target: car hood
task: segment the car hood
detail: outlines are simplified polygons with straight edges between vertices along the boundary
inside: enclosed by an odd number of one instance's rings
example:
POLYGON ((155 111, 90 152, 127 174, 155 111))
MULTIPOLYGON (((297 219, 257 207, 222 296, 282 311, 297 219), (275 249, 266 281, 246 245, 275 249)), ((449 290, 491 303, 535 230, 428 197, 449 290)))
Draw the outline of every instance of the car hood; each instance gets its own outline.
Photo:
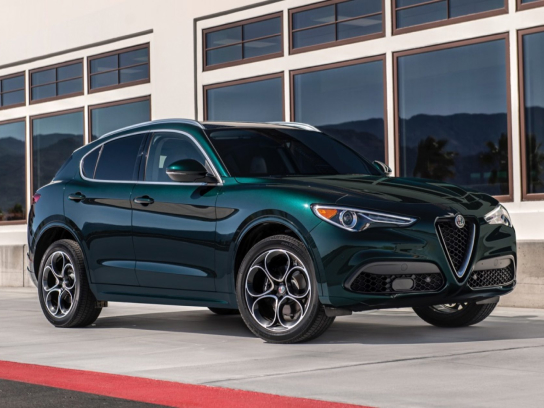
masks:
POLYGON ((351 202, 372 201, 375 206, 398 203, 409 204, 431 204, 462 205, 469 208, 473 204, 485 202, 493 206, 499 203, 493 198, 485 194, 472 191, 447 183, 434 180, 428 180, 424 179, 358 175, 356 176, 331 176, 297 177, 266 178, 254 179, 238 179, 239 182, 262 182, 268 184, 278 184, 296 186, 313 189, 323 190, 329 193, 336 192, 339 196, 338 202, 347 205, 351 202))

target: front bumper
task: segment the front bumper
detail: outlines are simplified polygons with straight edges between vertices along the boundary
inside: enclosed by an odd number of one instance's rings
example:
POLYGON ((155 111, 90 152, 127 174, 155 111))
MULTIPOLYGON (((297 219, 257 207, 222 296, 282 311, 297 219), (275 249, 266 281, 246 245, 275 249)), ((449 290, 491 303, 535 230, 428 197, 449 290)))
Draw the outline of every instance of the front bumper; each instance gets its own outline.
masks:
POLYGON ((483 222, 478 224, 478 233, 473 248, 469 266, 462 277, 457 277, 452 269, 436 232, 434 222, 420 222, 409 228, 390 228, 376 229, 355 233, 342 230, 327 223, 320 224, 311 232, 315 245, 314 251, 321 288, 320 299, 323 304, 338 308, 344 308, 356 311, 363 310, 421 306, 483 300, 508 294, 514 289, 517 260, 515 229, 501 225, 490 225, 483 222), (359 293, 353 290, 351 284, 361 271, 370 269, 377 273, 401 275, 406 278, 411 274, 422 282, 421 277, 429 276, 417 274, 439 272, 443 278, 443 282, 427 291, 423 291, 414 286, 413 290, 402 288, 394 293, 359 293), (506 259, 512 262, 512 279, 497 285, 475 288, 477 279, 470 280, 477 271, 501 264, 506 259), (387 264, 391 265, 391 272, 387 271, 387 267, 379 267, 387 264))

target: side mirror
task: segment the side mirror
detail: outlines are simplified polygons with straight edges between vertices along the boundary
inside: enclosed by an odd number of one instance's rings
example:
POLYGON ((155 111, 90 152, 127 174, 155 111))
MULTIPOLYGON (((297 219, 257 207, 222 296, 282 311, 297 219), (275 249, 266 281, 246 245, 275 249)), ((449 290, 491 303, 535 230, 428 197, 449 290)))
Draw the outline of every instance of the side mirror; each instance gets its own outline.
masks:
POLYGON ((390 176, 393 172, 391 168, 383 162, 377 160, 372 163, 387 176, 390 176))
POLYGON ((177 182, 183 182, 187 183, 190 182, 213 183, 217 182, 216 178, 210 175, 204 166, 198 161, 191 159, 183 159, 185 160, 180 160, 173 163, 167 167, 166 172, 170 179, 177 182))

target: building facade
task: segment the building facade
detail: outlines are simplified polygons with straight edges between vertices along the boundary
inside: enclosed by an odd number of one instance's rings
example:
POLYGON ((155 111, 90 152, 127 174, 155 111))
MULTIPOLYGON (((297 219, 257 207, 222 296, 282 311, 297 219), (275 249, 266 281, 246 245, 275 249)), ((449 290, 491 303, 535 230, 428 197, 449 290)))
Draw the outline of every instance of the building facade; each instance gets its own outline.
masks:
POLYGON ((509 209, 521 243, 519 291, 527 297, 514 303, 531 306, 544 292, 544 276, 536 254, 544 255, 544 69, 544 0, 203 0, 197 1, 181 0, 99 0, 84 3, 61 0, 31 1, 4 6, 0 39, 0 267, 4 272, 4 284, 21 281, 19 250, 26 242, 26 216, 35 190, 49 181, 72 150, 114 129, 142 121, 175 117, 194 118, 199 120, 290 121, 309 122, 343 141, 368 158, 386 161, 397 175, 448 181, 496 196, 509 209))

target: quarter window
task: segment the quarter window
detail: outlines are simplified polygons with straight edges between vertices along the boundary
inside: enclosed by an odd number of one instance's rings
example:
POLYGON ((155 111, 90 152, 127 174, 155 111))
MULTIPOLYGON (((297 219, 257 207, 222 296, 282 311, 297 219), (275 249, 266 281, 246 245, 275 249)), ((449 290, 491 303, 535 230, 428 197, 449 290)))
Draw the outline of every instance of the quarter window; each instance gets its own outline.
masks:
POLYGON ((31 89, 30 96, 31 102, 43 101, 65 97, 74 96, 83 94, 83 63, 81 59, 80 61, 61 64, 53 67, 41 68, 30 72, 30 85, 31 89))
POLYGON ((6 76, 0 79, 0 109, 5 108, 21 106, 25 104, 25 82, 24 73, 14 75, 6 76))
POLYGON ((197 146, 187 136, 180 134, 166 132, 155 134, 149 149, 145 175, 145 180, 152 182, 173 182, 166 173, 167 168, 176 161, 188 159, 196 160, 204 166, 206 166, 206 161, 203 155, 197 146))
POLYGON ((149 82, 149 44, 134 47, 109 53, 102 54, 89 58, 89 88, 91 92, 101 90, 106 90, 131 85, 149 82))
POLYGON ((399 172, 401 176, 427 178, 461 185, 493 195, 506 197, 510 196, 510 134, 509 130, 506 39, 501 35, 494 40, 444 48, 437 47, 429 51, 400 53, 397 57, 398 127, 399 172))
POLYGON ((291 52, 297 52, 357 41, 372 38, 383 35, 383 0, 337 0, 325 2, 326 5, 320 4, 302 7, 290 11, 291 27, 291 52))
POLYGON ((277 57, 283 55, 282 22, 282 12, 225 26, 204 30, 204 67, 208 69, 221 67, 259 60, 277 57))
POLYGON ((129 181, 137 179, 137 163, 138 155, 142 146, 145 134, 141 134, 133 136, 123 137, 106 143, 102 146, 94 176, 95 180, 118 181, 129 181))
POLYGON ((422 26, 418 28, 425 28, 425 25, 442 21, 455 19, 457 18, 474 16, 475 18, 484 17, 483 13, 491 13, 495 15, 502 12, 507 12, 505 0, 393 0, 395 15, 395 25, 396 29, 404 29, 408 27, 422 26))

